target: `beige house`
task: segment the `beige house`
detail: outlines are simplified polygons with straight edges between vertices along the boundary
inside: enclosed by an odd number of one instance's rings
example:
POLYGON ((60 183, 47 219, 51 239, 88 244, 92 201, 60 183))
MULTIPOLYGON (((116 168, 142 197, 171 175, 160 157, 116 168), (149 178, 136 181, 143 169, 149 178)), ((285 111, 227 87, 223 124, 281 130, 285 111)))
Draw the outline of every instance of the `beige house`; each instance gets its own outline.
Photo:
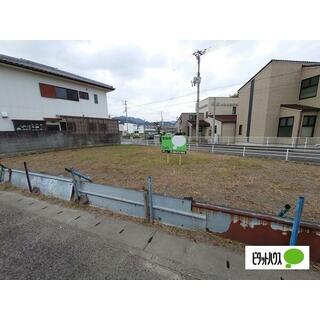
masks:
MULTIPOLYGON (((196 134, 196 113, 181 113, 180 117, 177 120, 175 124, 176 130, 177 133, 181 133, 189 137, 194 137, 196 134)), ((208 126, 209 128, 211 124, 204 120, 204 115, 203 113, 199 113, 199 136, 204 136, 205 134, 205 130, 208 126)))
POLYGON ((200 112, 204 113, 204 120, 210 123, 210 127, 205 128, 204 135, 206 137, 209 139, 212 135, 213 122, 215 122, 215 136, 217 142, 222 142, 223 137, 230 137, 228 141, 232 142, 236 132, 237 109, 238 105, 239 97, 208 97, 208 98, 201 100, 199 108, 200 112))
POLYGON ((308 139, 312 140, 320 137, 320 121, 318 116, 320 109, 320 91, 319 86, 320 62, 291 61, 285 60, 272 60, 239 89, 239 105, 237 109, 237 114, 236 135, 237 141, 244 141, 258 143, 266 143, 266 139, 271 143, 287 143, 302 144, 308 139))

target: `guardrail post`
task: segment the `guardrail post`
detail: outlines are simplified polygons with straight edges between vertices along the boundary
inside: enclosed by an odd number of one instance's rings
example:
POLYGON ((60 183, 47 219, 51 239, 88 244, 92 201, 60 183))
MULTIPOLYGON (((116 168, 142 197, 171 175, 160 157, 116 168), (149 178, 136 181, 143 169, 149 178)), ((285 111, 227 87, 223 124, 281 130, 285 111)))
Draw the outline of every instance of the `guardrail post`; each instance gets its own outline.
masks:
POLYGON ((292 228, 290 241, 289 245, 291 246, 295 246, 297 243, 298 236, 301 218, 302 213, 304 204, 304 197, 299 197, 297 201, 295 212, 295 216, 292 228))
POLYGON ((29 191, 30 192, 32 192, 32 187, 30 179, 28 170, 27 165, 27 164, 24 160, 24 166, 27 180, 29 191))
POLYGON ((294 147, 295 139, 295 137, 292 137, 292 147, 294 147))
MULTIPOLYGON (((65 171, 69 172, 71 174, 73 182, 73 188, 76 199, 76 201, 80 201, 81 199, 81 195, 79 190, 81 181, 79 180, 82 178, 90 182, 92 182, 91 178, 90 177, 80 173, 80 172, 73 169, 74 168, 68 169, 70 168, 65 168, 65 171)), ((86 203, 88 203, 87 201, 86 203)))
POLYGON ((266 143, 268 147, 269 144, 269 137, 267 137, 267 142, 266 143))
POLYGON ((153 222, 154 218, 153 213, 153 204, 152 199, 153 187, 153 183, 152 178, 150 175, 147 179, 147 197, 148 201, 147 202, 149 210, 150 221, 153 222))
POLYGON ((1 183, 4 179, 5 173, 5 169, 11 170, 7 168, 7 167, 0 163, 0 181, 1 183))
POLYGON ((245 157, 245 155, 246 147, 244 145, 243 150, 242 156, 245 157))
POLYGON ((228 135, 228 141, 227 143, 229 146, 230 142, 230 137, 228 135))
POLYGON ((150 214, 148 202, 148 191, 149 190, 145 189, 144 194, 144 204, 145 218, 147 222, 150 222, 150 214))
POLYGON ((0 184, 4 178, 3 179, 4 175, 4 169, 2 169, 1 165, 0 168, 0 184))
POLYGON ((288 161, 289 155, 289 149, 287 149, 286 152, 286 156, 285 160, 288 161))
POLYGON ((306 137, 305 140, 304 148, 306 149, 308 141, 308 137, 306 137))
POLYGON ((212 144, 212 148, 211 149, 212 153, 214 153, 214 144, 212 144))

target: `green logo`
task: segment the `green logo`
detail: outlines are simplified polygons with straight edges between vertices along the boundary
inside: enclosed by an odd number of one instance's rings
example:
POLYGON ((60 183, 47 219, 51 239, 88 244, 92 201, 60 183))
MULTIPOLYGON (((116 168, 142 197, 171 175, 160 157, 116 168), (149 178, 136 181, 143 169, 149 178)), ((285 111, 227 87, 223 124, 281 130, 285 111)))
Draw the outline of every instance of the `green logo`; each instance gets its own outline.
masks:
POLYGON ((286 268, 291 268, 292 263, 293 264, 297 264, 303 261, 304 257, 304 253, 300 250, 295 248, 287 250, 284 254, 284 258, 287 263, 286 266, 286 268))

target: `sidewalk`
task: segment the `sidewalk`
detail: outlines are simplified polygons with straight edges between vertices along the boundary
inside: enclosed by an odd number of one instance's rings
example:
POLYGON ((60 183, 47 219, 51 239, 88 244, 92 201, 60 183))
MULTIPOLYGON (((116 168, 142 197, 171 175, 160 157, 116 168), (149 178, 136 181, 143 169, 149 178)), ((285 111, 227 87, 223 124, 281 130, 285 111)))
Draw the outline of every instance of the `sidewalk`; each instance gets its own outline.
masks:
POLYGON ((167 233, 154 227, 114 218, 108 215, 80 210, 74 210, 11 192, 1 191, 0 196, 0 278, 39 279, 282 279, 320 279, 320 273, 313 271, 244 271, 244 254, 229 248, 196 242, 190 239, 176 236, 167 233))

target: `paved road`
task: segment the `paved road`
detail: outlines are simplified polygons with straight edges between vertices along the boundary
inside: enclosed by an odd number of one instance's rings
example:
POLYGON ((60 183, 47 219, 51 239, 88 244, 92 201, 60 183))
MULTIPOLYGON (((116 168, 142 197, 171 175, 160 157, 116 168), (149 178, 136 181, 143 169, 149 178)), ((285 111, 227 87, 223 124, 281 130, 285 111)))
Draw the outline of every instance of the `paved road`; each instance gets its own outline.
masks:
POLYGON ((283 279, 320 279, 320 274, 312 271, 261 272, 244 270, 244 255, 240 252, 235 252, 230 249, 201 243, 197 243, 189 239, 173 236, 155 228, 132 222, 117 219, 110 216, 84 211, 70 209, 13 193, 5 192, 0 192, 0 279, 247 279, 283 279), (229 260, 229 269, 226 265, 229 260))

